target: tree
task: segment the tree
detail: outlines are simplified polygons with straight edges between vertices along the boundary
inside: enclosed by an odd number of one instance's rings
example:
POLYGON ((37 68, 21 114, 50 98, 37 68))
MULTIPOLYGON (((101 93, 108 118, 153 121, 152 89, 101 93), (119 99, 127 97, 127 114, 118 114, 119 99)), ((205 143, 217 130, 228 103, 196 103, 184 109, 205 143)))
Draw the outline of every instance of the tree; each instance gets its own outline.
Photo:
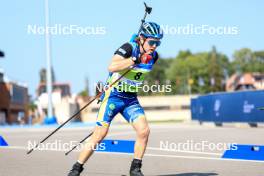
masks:
POLYGON ((89 96, 89 81, 88 77, 85 77, 85 89, 87 93, 87 96, 89 96))
POLYGON ((224 71, 225 70, 229 70, 229 62, 227 56, 217 53, 215 45, 214 47, 213 45, 212 50, 209 54, 209 65, 208 70, 210 78, 210 90, 211 92, 222 91, 224 90, 223 82, 225 78, 224 71))
POLYGON ((86 90, 83 90, 77 94, 80 96, 83 97, 88 97, 89 95, 87 91, 86 90))
MULTIPOLYGON (((153 69, 145 78, 144 84, 149 85, 149 86, 157 84, 161 85, 165 85, 166 83, 167 78, 166 77, 166 70, 169 66, 173 59, 169 58, 170 59, 165 59, 159 58, 156 64, 155 64, 153 69)), ((159 93, 154 93, 150 91, 148 92, 143 92, 143 90, 140 90, 139 93, 139 95, 152 95, 157 94, 159 93)))
MULTIPOLYGON (((85 77, 84 82, 85 85, 83 90, 81 90, 78 94, 79 96, 84 97, 89 97, 89 81, 88 77, 85 77)), ((95 93, 98 94, 98 92, 95 93)))
MULTIPOLYGON (((155 65, 151 73, 145 79, 149 85, 156 84, 156 83, 163 84, 170 82, 172 88, 172 92, 163 94, 180 94, 197 93, 202 94, 212 92, 217 92, 225 90, 225 83, 227 78, 231 75, 236 72, 257 72, 264 73, 264 51, 260 51, 254 52, 247 48, 243 48, 239 50, 234 52, 234 60, 230 62, 229 58, 225 54, 218 52, 214 45, 211 50, 212 51, 207 52, 193 53, 188 50, 183 51, 179 51, 178 55, 174 58, 163 59, 159 59, 158 64, 155 65)), ((139 95, 156 95, 157 93, 149 92, 145 93, 141 91, 139 95)))
POLYGON ((264 72, 264 51, 253 52, 251 49, 247 48, 242 48, 242 49, 235 51, 233 55, 234 59, 232 63, 233 68, 238 72, 244 73, 249 72, 264 72))
POLYGON ((264 60, 264 51, 255 51, 254 54, 259 60, 264 60))
POLYGON ((213 91, 221 91, 224 89, 223 82, 225 69, 228 73, 230 69, 229 66, 229 62, 227 56, 217 52, 215 47, 213 47, 212 51, 193 54, 188 51, 180 51, 177 57, 174 59, 167 72, 167 78, 171 80, 172 83, 174 83, 173 93, 179 94, 196 93, 205 93, 213 91))

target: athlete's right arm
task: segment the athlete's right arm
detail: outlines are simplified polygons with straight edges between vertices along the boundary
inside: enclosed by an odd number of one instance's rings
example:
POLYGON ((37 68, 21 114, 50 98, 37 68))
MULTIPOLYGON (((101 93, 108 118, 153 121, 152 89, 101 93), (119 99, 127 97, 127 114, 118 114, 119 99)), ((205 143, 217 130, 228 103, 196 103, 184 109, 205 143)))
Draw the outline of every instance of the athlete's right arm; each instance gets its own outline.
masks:
POLYGON ((110 65, 108 67, 109 72, 118 72, 126 69, 135 64, 133 60, 131 59, 126 59, 123 57, 117 54, 115 54, 112 58, 110 65))
POLYGON ((133 47, 132 46, 130 43, 126 43, 121 46, 121 47, 116 50, 113 57, 112 58, 110 65, 108 67, 109 72, 118 72, 126 69, 135 64, 135 62, 131 59, 133 47))

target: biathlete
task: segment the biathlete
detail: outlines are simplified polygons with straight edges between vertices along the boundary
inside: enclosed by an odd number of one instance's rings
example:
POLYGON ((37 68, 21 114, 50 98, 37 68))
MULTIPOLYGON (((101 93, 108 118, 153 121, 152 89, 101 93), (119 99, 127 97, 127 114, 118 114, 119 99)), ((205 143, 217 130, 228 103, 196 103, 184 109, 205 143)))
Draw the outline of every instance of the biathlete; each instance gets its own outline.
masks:
POLYGON ((130 176, 143 176, 141 169, 142 163, 142 159, 144 155, 147 144, 150 131, 144 111, 137 98, 137 92, 142 85, 146 74, 150 72, 158 59, 158 54, 155 49, 161 44, 161 40, 163 37, 163 33, 159 25, 153 22, 144 22, 138 34, 133 36, 131 40, 123 45, 115 51, 114 55, 108 68, 109 74, 106 84, 110 85, 121 76, 123 77, 113 86, 105 91, 101 98, 102 102, 101 103, 96 122, 96 126, 93 134, 86 143, 88 147, 85 147, 81 152, 77 161, 73 166, 68 175, 69 176, 79 176, 83 170, 83 166, 93 153, 94 149, 104 138, 108 132, 110 124, 114 117, 119 113, 131 124, 136 132, 136 140, 134 148, 134 158, 131 164, 130 171, 130 176))

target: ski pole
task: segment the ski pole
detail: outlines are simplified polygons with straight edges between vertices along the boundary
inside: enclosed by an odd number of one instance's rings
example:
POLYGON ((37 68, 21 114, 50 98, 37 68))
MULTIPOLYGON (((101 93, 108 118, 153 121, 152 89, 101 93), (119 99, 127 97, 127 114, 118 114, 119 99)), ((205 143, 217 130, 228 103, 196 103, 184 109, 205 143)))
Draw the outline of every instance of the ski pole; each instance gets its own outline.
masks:
MULTIPOLYGON (((144 1, 145 9, 145 13, 143 19, 142 18, 141 23, 138 33, 138 35, 142 26, 145 21, 146 15, 151 13, 152 9, 151 7, 147 6, 147 5, 144 1)), ((71 149, 64 154, 67 155, 72 151, 78 146, 91 136, 93 133, 94 132, 91 133, 83 139, 76 145, 71 149)))
POLYGON ((64 154, 67 155, 77 147, 87 139, 94 133, 92 132, 82 140, 78 143, 80 144, 78 144, 73 147, 68 151, 64 154))
POLYGON ((45 141, 60 129, 71 120, 76 117, 79 113, 92 103, 94 101, 100 97, 101 95, 115 84, 128 73, 131 69, 129 69, 117 79, 111 84, 106 89, 99 93, 90 101, 78 111, 62 124, 54 130, 47 136, 43 139, 27 152, 27 154, 29 154, 42 143, 45 141))

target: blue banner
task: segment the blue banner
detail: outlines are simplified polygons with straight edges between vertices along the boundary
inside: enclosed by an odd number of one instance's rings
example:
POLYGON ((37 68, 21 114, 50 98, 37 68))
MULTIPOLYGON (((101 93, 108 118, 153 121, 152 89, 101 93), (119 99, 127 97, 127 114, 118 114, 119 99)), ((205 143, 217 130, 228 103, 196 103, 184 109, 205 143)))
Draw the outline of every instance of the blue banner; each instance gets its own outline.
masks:
POLYGON ((98 152, 110 152, 127 153, 134 153, 134 147, 135 141, 127 140, 114 140, 104 139, 99 145, 96 150, 98 152))
POLYGON ((260 91, 246 91, 226 93, 218 93, 205 95, 191 100, 191 114, 193 120, 205 121, 220 122, 264 122, 264 111, 260 108, 264 106, 264 90, 260 91))

